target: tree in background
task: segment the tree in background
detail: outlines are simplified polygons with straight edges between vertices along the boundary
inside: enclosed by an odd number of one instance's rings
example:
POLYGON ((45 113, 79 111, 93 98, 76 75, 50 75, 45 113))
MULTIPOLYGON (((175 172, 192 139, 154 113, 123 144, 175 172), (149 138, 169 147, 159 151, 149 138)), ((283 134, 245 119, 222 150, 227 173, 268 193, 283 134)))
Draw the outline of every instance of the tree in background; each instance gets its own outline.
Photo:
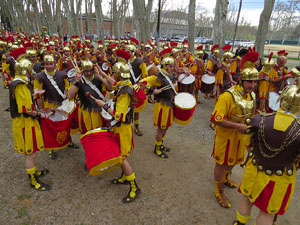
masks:
POLYGON ((229 1, 227 0, 217 0, 216 3, 215 14, 213 30, 213 42, 214 44, 218 44, 221 46, 223 46, 225 42, 224 31, 225 33, 225 26, 228 9, 229 1))
POLYGON ((263 56, 266 37, 268 33, 269 27, 269 23, 272 11, 274 7, 275 0, 265 0, 264 3, 264 8, 260 16, 259 24, 258 29, 256 36, 255 46, 257 51, 258 51, 260 56, 263 56))

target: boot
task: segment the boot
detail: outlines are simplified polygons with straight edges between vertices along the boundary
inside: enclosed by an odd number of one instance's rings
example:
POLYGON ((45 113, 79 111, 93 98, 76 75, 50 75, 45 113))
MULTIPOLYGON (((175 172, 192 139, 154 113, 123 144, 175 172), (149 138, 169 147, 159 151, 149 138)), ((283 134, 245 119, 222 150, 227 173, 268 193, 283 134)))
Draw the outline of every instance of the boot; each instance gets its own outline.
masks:
POLYGON ((215 192, 215 196, 220 206, 226 208, 230 208, 231 206, 231 205, 228 200, 224 193, 224 183, 222 182, 215 181, 216 187, 215 192))
POLYGON ((142 136, 143 134, 139 129, 139 125, 137 124, 135 124, 134 132, 139 136, 142 136))
POLYGON ((230 173, 230 171, 225 170, 224 173, 222 181, 225 185, 231 188, 236 188, 237 186, 237 184, 232 180, 228 179, 228 177, 230 173))
MULTIPOLYGON (((43 169, 45 170, 36 171, 35 174, 38 178, 45 175, 49 174, 49 170, 47 169, 43 169)), ((30 175, 28 175, 29 177, 30 179, 30 175)))
POLYGON ((161 143, 160 145, 155 145, 154 151, 155 155, 156 155, 162 158, 166 158, 164 159, 168 158, 168 156, 164 151, 164 147, 161 143))
POLYGON ((141 192, 141 190, 138 186, 135 180, 135 175, 134 173, 130 174, 132 175, 126 176, 126 179, 129 183, 130 181, 130 188, 129 192, 127 196, 123 198, 123 203, 129 203, 135 200, 141 192))
POLYGON ((44 183, 38 179, 36 173, 35 175, 36 170, 35 166, 34 168, 28 169, 26 170, 29 176, 29 178, 31 181, 30 186, 36 189, 37 190, 42 191, 46 191, 50 190, 50 186, 49 185, 44 183))
POLYGON ((163 145, 163 140, 161 146, 162 147, 160 147, 162 151, 166 152, 170 152, 170 148, 166 147, 163 145))
POLYGON ((58 159, 57 158, 57 155, 55 151, 54 150, 50 150, 49 153, 49 159, 54 160, 58 159))
POLYGON ((129 184, 130 183, 126 178, 125 174, 124 174, 122 170, 121 176, 119 178, 115 179, 112 180, 112 183, 115 184, 129 184))

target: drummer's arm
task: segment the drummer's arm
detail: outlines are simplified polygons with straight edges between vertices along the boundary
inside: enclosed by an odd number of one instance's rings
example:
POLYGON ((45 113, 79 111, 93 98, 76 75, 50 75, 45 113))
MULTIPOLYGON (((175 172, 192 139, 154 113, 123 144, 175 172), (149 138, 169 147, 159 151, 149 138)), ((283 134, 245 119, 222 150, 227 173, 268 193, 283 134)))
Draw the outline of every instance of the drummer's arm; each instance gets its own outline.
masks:
POLYGON ((152 94, 152 93, 154 89, 154 87, 158 87, 161 86, 161 82, 157 81, 157 77, 156 75, 152 75, 150 76, 149 76, 145 78, 140 81, 140 87, 143 89, 148 89, 150 93, 148 94, 152 94))
POLYGON ((213 64, 209 59, 206 65, 206 70, 207 74, 211 75, 212 76, 216 75, 212 72, 213 68, 213 64))
POLYGON ((45 114, 38 112, 35 108, 32 99, 30 90, 28 89, 26 85, 17 85, 15 89, 15 97, 18 108, 18 113, 23 113, 27 114, 31 116, 39 116, 43 118, 45 117, 45 114))
POLYGON ((94 68, 95 70, 95 74, 99 80, 103 83, 108 91, 112 91, 113 90, 113 86, 115 82, 115 80, 111 77, 106 74, 100 67, 97 63, 94 68))
MULTIPOLYGON (((36 94, 34 97, 34 98, 39 109, 43 109, 44 107, 42 94, 36 94)), ((34 88, 33 88, 34 90, 38 89, 39 90, 43 90, 43 85, 38 79, 34 79, 34 88)))
POLYGON ((76 95, 79 89, 79 87, 81 83, 82 75, 82 71, 78 71, 76 74, 76 81, 72 84, 68 90, 66 95, 67 99, 72 100, 76 95))

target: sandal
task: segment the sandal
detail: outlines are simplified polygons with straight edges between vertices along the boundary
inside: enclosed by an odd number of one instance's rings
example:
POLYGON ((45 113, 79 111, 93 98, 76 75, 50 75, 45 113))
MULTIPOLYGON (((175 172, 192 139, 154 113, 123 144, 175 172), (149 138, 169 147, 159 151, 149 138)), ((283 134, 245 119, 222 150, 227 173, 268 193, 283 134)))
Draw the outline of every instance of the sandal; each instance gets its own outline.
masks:
POLYGON ((130 203, 134 201, 138 196, 141 192, 141 189, 137 187, 136 191, 132 191, 130 190, 127 196, 123 198, 123 203, 130 203))
POLYGON ((30 186, 34 188, 39 191, 47 191, 51 189, 51 187, 47 184, 44 183, 40 181, 38 181, 34 186, 31 182, 30 186))
POLYGON ((155 149, 154 151, 155 155, 156 155, 162 158, 166 158, 164 159, 168 158, 168 155, 162 151, 161 150, 157 150, 155 149))
POLYGON ((40 177, 48 174, 49 172, 49 170, 47 169, 43 169, 45 170, 36 171, 35 175, 38 177, 40 177))
POLYGON ((136 134, 136 135, 141 136, 144 134, 138 129, 140 128, 135 128, 134 131, 136 134))
POLYGON ((231 205, 228 200, 226 196, 225 195, 223 190, 217 190, 219 191, 215 191, 215 196, 220 206, 224 208, 230 208, 231 206, 231 205))
POLYGON ((232 188, 236 188, 237 186, 237 185, 234 181, 230 180, 226 180, 224 183, 224 185, 226 185, 228 187, 232 188))
POLYGON ((166 147, 163 145, 162 146, 161 144, 160 149, 165 152, 170 152, 170 148, 166 147))
POLYGON ((130 183, 126 178, 125 174, 123 172, 120 177, 116 179, 114 179, 112 180, 112 184, 129 184, 130 183))
POLYGON ((49 157, 48 155, 49 159, 54 160, 58 159, 57 158, 57 155, 55 151, 51 150, 49 152, 49 157))

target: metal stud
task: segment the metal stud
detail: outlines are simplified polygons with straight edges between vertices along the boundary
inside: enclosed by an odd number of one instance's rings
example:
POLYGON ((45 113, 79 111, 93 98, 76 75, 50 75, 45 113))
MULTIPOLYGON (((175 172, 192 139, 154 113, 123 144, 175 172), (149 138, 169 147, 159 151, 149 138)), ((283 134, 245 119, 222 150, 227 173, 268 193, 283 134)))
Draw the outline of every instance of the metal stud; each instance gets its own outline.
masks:
POLYGON ((262 171, 263 170, 263 166, 261 165, 259 165, 258 168, 259 171, 262 171))
POLYGON ((253 159, 252 161, 253 165, 256 165, 257 161, 256 163, 256 159, 253 159))
POLYGON ((249 157, 252 157, 253 156, 253 152, 250 152, 249 155, 249 157))
POLYGON ((270 170, 266 170, 266 174, 268 175, 272 175, 272 171, 270 170))
POLYGON ((281 170, 277 170, 276 173, 276 175, 281 176, 283 175, 283 172, 281 170))
POLYGON ((288 170, 287 173, 288 177, 289 176, 293 175, 293 171, 292 170, 288 170))

